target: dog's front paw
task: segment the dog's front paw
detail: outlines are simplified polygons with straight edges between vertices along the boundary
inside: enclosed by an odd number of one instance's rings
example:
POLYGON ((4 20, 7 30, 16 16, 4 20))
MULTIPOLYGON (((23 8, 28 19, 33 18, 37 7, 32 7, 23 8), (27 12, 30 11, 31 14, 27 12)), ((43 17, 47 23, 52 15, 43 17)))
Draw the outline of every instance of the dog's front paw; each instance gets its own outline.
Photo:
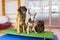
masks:
POLYGON ((37 33, 36 31, 35 33, 37 33))
POLYGON ((29 33, 30 32, 26 33, 29 34, 29 33))

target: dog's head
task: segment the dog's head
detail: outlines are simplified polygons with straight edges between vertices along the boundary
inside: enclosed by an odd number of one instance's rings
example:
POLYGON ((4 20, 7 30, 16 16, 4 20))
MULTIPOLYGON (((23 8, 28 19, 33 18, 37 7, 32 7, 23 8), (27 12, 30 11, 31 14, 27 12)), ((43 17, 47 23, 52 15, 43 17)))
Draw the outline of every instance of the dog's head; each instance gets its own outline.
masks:
POLYGON ((44 26, 44 21, 40 21, 42 20, 38 21, 38 25, 40 26, 44 26))
POLYGON ((18 10, 19 13, 22 14, 26 14, 27 8, 24 6, 20 6, 18 10))
POLYGON ((31 21, 32 20, 33 21, 36 15, 36 13, 34 14, 29 13, 31 21))

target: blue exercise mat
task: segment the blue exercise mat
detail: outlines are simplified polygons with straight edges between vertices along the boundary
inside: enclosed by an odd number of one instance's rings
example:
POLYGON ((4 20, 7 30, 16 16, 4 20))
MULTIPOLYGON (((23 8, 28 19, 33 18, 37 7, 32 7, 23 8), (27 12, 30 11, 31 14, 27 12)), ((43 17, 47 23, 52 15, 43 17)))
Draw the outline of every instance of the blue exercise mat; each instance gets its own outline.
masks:
MULTIPOLYGON (((7 35, 2 36, 1 35, 0 40, 45 40, 43 38, 39 38, 31 37, 20 36, 7 34, 7 35)), ((55 35, 53 40, 58 40, 57 36, 55 35)), ((52 40, 50 39, 45 39, 48 40, 52 40)))
POLYGON ((0 40, 43 40, 43 38, 34 38, 22 36, 12 35, 8 34, 3 36, 2 37, 1 35, 0 40))

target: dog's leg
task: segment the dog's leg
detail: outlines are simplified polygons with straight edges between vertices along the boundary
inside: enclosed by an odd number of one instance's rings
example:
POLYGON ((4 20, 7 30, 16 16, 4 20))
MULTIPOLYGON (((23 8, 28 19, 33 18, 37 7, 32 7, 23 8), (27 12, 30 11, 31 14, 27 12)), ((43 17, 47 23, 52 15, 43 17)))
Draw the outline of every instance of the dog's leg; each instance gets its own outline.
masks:
POLYGON ((20 33, 20 29, 19 22, 17 28, 17 33, 20 33))
MULTIPOLYGON (((17 26, 20 26, 18 24, 20 19, 18 15, 16 20, 15 27, 14 27, 14 30, 17 30, 17 26)), ((19 15, 19 14, 18 14, 19 15)))
POLYGON ((16 22, 15 25, 14 30, 17 30, 18 22, 16 22))
POLYGON ((23 31, 25 34, 25 26, 23 24, 23 31))
POLYGON ((33 31, 36 33, 37 33, 35 29, 35 27, 33 27, 33 31))
POLYGON ((29 25, 27 28, 27 34, 29 34, 29 25))
POLYGON ((17 21, 16 30, 17 28, 17 33, 20 33, 20 23, 21 25, 20 20, 20 15, 18 15, 17 21))
POLYGON ((25 34, 26 30, 26 26, 24 21, 23 26, 23 31, 25 34))

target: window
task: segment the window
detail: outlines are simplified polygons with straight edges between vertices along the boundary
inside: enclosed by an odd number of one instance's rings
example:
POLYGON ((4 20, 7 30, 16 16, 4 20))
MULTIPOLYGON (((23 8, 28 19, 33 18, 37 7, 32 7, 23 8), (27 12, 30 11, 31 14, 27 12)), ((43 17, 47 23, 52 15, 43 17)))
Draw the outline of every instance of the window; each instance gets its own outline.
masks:
POLYGON ((60 1, 58 0, 52 0, 52 13, 51 24, 56 27, 57 25, 59 28, 60 24, 60 1))
POLYGON ((41 20, 42 19, 45 22, 45 25, 47 25, 47 26, 50 25, 51 27, 57 27, 57 26, 60 27, 60 0, 52 0, 52 2, 50 3, 50 0, 30 0, 28 1, 28 4, 27 4, 28 6, 27 7, 28 7, 28 9, 31 9, 31 12, 33 12, 33 13, 37 13, 36 20, 41 20), (50 8, 50 6, 52 7, 50 8), (51 4, 51 5, 50 5, 51 4))
POLYGON ((49 8, 48 10, 49 6, 49 0, 47 1, 48 0, 43 1, 39 0, 29 0, 28 4, 26 5, 28 5, 28 9, 30 9, 30 14, 32 12, 33 13, 37 13, 35 20, 38 21, 39 20, 43 20, 47 26, 48 24, 49 26, 49 8))

